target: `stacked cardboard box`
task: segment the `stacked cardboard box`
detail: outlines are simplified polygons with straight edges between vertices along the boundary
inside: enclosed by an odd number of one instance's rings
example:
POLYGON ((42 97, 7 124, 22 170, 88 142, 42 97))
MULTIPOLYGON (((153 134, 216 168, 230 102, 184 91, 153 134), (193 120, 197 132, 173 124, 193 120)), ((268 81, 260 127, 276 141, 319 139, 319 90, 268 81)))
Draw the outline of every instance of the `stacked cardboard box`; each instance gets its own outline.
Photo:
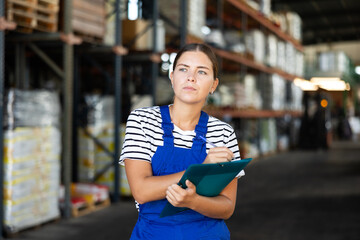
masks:
MULTIPOLYGON (((136 20, 122 20, 122 27, 123 45, 133 50, 146 50, 148 51, 153 49, 153 23, 149 20, 138 19, 136 20)), ((156 45, 157 51, 165 51, 165 29, 164 24, 162 20, 157 20, 157 40, 156 45)))

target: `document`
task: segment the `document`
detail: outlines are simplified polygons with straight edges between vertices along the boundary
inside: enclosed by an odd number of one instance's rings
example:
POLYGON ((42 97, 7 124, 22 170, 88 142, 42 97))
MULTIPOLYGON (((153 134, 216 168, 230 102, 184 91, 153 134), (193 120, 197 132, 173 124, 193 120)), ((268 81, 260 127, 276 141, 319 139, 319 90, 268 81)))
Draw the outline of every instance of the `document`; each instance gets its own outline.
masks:
MULTIPOLYGON (((222 190, 235 178, 240 171, 244 169, 247 164, 253 159, 251 157, 246 159, 239 160, 228 162, 219 163, 203 164, 193 164, 189 166, 180 180, 178 185, 185 189, 186 189, 185 181, 188 180, 193 183, 196 187, 196 191, 199 195, 211 197, 219 195, 222 190)), ((168 202, 165 206, 160 215, 160 217, 163 217, 172 215, 182 211, 187 210, 187 208, 183 208, 175 207, 168 202)))

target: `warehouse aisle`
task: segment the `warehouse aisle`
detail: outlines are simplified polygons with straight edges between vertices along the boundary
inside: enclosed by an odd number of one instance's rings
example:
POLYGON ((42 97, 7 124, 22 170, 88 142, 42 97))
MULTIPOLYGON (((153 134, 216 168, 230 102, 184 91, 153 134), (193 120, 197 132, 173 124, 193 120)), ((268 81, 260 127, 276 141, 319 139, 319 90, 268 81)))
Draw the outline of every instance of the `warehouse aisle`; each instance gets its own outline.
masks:
MULTIPOLYGON (((239 180, 239 191, 236 212, 232 218, 226 222, 232 234, 232 239, 251 240, 317 240, 321 239, 332 240, 358 240, 360 235, 360 143, 339 142, 333 144, 330 150, 304 151, 291 151, 256 160, 247 167, 245 177, 239 180)), ((61 220, 55 223, 51 223, 39 228, 23 232, 12 239, 22 240, 26 239, 37 240, 51 239, 56 240, 64 239, 69 240, 117 240, 128 239, 137 217, 133 202, 129 200, 121 202, 105 209, 85 216, 68 220, 61 220)))

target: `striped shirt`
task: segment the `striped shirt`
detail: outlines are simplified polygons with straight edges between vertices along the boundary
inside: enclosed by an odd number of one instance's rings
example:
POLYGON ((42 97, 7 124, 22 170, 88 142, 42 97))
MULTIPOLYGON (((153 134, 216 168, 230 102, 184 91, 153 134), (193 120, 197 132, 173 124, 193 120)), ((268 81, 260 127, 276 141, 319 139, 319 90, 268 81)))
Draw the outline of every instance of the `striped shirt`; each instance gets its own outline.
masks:
MULTIPOLYGON (((139 160, 151 162, 151 160, 156 151, 158 146, 163 146, 163 140, 162 119, 159 106, 140 108, 132 111, 128 118, 123 146, 119 162, 123 165, 125 159, 139 160)), ((217 146, 225 146, 231 150, 234 154, 234 160, 240 160, 240 154, 238 144, 234 130, 230 125, 210 115, 207 126, 208 128, 206 138, 217 146)), ((192 140, 196 135, 195 131, 185 131, 174 125, 173 136, 174 134, 174 147, 191 149, 192 145, 192 140)), ((206 148, 207 153, 212 146, 207 143, 206 148)), ((238 176, 244 175, 243 170, 238 176)))

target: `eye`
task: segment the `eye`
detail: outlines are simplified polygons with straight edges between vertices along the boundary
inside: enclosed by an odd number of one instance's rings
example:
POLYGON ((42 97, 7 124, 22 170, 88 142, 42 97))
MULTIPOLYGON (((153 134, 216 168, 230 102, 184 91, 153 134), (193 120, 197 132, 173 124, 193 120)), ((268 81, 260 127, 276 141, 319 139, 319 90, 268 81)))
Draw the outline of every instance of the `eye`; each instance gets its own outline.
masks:
POLYGON ((202 70, 199 70, 198 73, 202 75, 207 75, 207 72, 202 70))
POLYGON ((178 69, 180 72, 186 72, 187 70, 188 69, 182 67, 178 69))

